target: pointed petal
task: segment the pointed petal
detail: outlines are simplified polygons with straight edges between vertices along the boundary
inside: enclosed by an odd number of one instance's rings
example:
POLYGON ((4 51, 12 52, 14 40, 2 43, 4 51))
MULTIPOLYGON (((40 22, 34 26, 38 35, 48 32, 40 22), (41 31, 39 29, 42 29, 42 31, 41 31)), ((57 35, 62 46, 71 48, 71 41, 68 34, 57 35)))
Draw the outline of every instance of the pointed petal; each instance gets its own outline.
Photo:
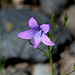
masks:
POLYGON ((52 42, 51 41, 43 32, 42 37, 42 42, 47 45, 52 46, 56 44, 52 42))
POLYGON ((31 19, 30 17, 29 24, 30 28, 38 27, 38 25, 35 19, 32 17, 31 19))
POLYGON ((37 32, 39 33, 36 33, 33 39, 33 42, 34 48, 38 47, 38 46, 41 41, 41 33, 37 32))
POLYGON ((19 33, 18 36, 19 37, 23 39, 31 39, 35 34, 35 33, 32 29, 30 30, 29 30, 19 33))
POLYGON ((49 31, 50 27, 50 25, 48 24, 44 24, 39 27, 45 32, 43 33, 47 33, 49 31))

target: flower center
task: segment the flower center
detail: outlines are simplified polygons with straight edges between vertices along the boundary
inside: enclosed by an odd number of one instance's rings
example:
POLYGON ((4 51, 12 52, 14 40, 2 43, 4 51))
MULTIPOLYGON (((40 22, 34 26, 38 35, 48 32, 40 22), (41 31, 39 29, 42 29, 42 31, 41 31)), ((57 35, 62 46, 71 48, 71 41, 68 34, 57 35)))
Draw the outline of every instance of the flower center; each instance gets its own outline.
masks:
POLYGON ((40 36, 41 38, 43 31, 42 30, 39 31, 40 36))
POLYGON ((42 33, 42 30, 40 30, 39 33, 42 33))

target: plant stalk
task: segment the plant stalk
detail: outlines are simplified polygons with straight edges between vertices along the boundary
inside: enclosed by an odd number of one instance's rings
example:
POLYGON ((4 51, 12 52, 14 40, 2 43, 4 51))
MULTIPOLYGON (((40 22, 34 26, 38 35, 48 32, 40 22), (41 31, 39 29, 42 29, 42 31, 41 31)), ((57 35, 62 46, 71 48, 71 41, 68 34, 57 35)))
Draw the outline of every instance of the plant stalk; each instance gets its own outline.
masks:
POLYGON ((48 46, 49 58, 50 63, 51 67, 50 65, 51 69, 52 75, 54 75, 53 66, 52 59, 51 55, 50 46, 48 46))

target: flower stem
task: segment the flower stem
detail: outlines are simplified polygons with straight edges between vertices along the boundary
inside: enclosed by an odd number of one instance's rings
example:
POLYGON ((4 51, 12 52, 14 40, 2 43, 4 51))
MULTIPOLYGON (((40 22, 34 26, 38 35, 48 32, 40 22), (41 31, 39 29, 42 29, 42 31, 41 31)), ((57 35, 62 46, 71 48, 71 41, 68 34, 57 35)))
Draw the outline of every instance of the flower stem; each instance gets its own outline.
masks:
POLYGON ((74 72, 75 72, 75 70, 73 70, 73 71, 65 75, 69 75, 74 72))
POLYGON ((53 21, 52 23, 52 43, 53 41, 53 21))
POLYGON ((50 65, 51 69, 52 75, 54 75, 53 66, 52 59, 51 55, 50 46, 48 46, 49 58, 50 63, 51 67, 50 65))
POLYGON ((75 72, 75 63, 74 66, 74 70, 71 72, 65 75, 70 75, 71 73, 75 72))
MULTIPOLYGON (((43 52, 48 56, 47 52, 37 47, 36 49, 37 49, 43 52)), ((30 44, 30 45, 34 46, 33 45, 29 39, 28 41, 30 44)))
POLYGON ((64 25, 57 38, 55 42, 56 43, 60 37, 60 36, 63 31, 65 27, 65 23, 64 25))
MULTIPOLYGON (((57 42, 60 37, 60 36, 62 33, 64 29, 66 24, 64 24, 64 25, 57 38, 55 41, 55 44, 57 42)), ((53 51, 54 47, 53 45, 52 49, 53 51)))

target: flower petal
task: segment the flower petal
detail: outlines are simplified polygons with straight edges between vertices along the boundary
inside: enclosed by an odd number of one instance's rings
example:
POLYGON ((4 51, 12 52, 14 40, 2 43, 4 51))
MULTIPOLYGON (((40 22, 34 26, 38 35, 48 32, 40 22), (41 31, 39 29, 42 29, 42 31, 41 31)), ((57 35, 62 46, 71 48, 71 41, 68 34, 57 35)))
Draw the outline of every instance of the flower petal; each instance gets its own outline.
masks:
POLYGON ((56 44, 52 42, 51 41, 43 32, 42 37, 42 42, 47 45, 52 46, 56 44))
POLYGON ((31 28, 31 30, 29 30, 22 32, 18 34, 18 37, 25 39, 31 39, 35 34, 35 30, 34 32, 31 28))
POLYGON ((30 17, 29 24, 30 28, 38 27, 38 25, 35 19, 32 17, 31 19, 30 17))
POLYGON ((44 24, 39 27, 45 32, 43 33, 47 33, 49 31, 50 27, 50 25, 48 24, 44 24))
POLYGON ((41 41, 41 33, 37 32, 34 37, 33 40, 33 42, 34 48, 38 47, 38 46, 41 41))

